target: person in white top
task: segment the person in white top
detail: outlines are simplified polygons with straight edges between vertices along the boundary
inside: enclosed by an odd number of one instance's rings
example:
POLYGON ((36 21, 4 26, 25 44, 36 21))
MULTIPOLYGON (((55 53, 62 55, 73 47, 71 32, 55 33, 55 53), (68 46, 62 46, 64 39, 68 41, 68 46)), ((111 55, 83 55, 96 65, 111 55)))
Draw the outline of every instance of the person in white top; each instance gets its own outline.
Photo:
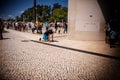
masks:
POLYGON ((34 34, 35 28, 34 20, 32 20, 32 22, 30 24, 32 31, 33 35, 34 34))
POLYGON ((27 31, 29 30, 29 24, 27 20, 25 23, 26 28, 25 26, 25 30, 27 31))
POLYGON ((18 22, 16 22, 15 25, 15 30, 18 30, 18 22))

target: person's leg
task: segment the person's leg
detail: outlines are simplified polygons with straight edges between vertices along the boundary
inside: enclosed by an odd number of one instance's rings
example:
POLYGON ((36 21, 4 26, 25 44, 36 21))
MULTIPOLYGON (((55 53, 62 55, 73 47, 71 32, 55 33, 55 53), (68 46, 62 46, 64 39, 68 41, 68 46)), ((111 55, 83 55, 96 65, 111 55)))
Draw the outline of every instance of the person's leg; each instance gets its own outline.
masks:
POLYGON ((3 39, 2 30, 0 30, 0 39, 3 39))
POLYGON ((36 27, 37 33, 39 33, 39 26, 36 27))
POLYGON ((40 27, 40 34, 42 34, 42 27, 40 27))
POLYGON ((116 47, 115 44, 115 39, 110 39, 110 48, 115 48, 116 47))
POLYGON ((32 28, 32 32, 34 35, 34 28, 32 28))
POLYGON ((108 44, 109 42, 109 37, 107 35, 105 38, 105 43, 108 44))

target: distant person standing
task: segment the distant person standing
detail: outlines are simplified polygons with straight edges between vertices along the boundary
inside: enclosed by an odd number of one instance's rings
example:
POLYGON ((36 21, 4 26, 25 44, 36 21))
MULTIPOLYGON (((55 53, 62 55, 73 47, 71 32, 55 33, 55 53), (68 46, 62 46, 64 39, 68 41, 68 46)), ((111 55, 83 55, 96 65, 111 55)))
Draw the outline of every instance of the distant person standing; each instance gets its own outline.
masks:
POLYGON ((109 23, 107 21, 105 24, 105 29, 104 27, 105 31, 105 43, 109 43, 110 30, 109 23))
POLYGON ((39 33, 42 34, 42 30, 43 24, 41 22, 38 28, 39 33))
POLYGON ((38 34, 39 32, 40 21, 36 21, 35 24, 35 26, 36 28, 38 34))
POLYGON ((30 24, 32 31, 33 35, 36 28, 35 27, 34 20, 32 20, 32 22, 30 24))
POLYGON ((3 33, 2 35, 4 28, 4 22, 3 24, 2 19, 0 19, 0 39, 3 39, 3 33))
POLYGON ((57 24, 57 20, 55 23, 55 34, 57 32, 57 28, 58 28, 57 24))
POLYGON ((19 23, 18 26, 18 30, 21 31, 22 31, 22 23, 19 23))
POLYGON ((15 30, 18 30, 18 22, 15 22, 15 30))
POLYGON ((45 23, 46 31, 47 31, 49 27, 49 23, 47 22, 45 23))
POLYGON ((68 29, 68 27, 67 22, 64 22, 64 33, 67 33, 68 29))
POLYGON ((25 32, 26 26, 25 22, 22 23, 23 31, 24 32, 25 32))
POLYGON ((28 21, 25 21, 25 27, 26 25, 25 29, 28 33, 29 28, 29 24, 28 21))

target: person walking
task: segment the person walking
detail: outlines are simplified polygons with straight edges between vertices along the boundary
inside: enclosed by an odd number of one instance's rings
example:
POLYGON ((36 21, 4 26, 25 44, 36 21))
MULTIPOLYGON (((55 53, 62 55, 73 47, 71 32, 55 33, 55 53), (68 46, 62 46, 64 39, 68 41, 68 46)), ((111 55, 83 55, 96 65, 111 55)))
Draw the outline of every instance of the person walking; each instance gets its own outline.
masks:
POLYGON ((68 29, 68 27, 67 22, 64 22, 64 33, 67 33, 68 29))
POLYGON ((49 29, 49 23, 47 22, 45 23, 46 31, 49 29))
POLYGON ((18 22, 16 20, 15 25, 15 30, 18 30, 18 22))
POLYGON ((29 28, 29 24, 27 20, 25 22, 25 27, 26 25, 25 30, 26 31, 28 32, 29 28))
POLYGON ((57 21, 55 21, 55 34, 57 31, 57 27, 58 29, 57 22, 57 21))
POLYGON ((3 39, 3 33, 2 35, 4 28, 4 24, 1 18, 0 21, 0 39, 3 39))
POLYGON ((30 24, 32 31, 33 35, 36 28, 35 27, 34 20, 32 20, 32 22, 30 24))
POLYGON ((105 43, 108 44, 109 43, 110 35, 110 30, 109 23, 107 21, 105 24, 105 43))

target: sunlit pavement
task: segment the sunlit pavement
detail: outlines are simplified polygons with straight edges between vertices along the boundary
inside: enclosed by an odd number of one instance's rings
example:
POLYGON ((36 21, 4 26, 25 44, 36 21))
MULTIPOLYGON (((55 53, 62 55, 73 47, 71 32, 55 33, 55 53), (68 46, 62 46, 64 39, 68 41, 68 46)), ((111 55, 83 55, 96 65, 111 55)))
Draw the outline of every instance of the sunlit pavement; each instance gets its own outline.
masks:
POLYGON ((39 39, 42 35, 33 34, 25 32, 20 32, 12 30, 6 30, 9 32, 4 33, 4 39, 0 41, 0 74, 1 80, 119 80, 120 78, 120 59, 119 48, 109 48, 108 44, 105 44, 104 41, 77 41, 69 40, 67 39, 67 35, 59 34, 55 34, 54 42, 40 42, 39 39))

